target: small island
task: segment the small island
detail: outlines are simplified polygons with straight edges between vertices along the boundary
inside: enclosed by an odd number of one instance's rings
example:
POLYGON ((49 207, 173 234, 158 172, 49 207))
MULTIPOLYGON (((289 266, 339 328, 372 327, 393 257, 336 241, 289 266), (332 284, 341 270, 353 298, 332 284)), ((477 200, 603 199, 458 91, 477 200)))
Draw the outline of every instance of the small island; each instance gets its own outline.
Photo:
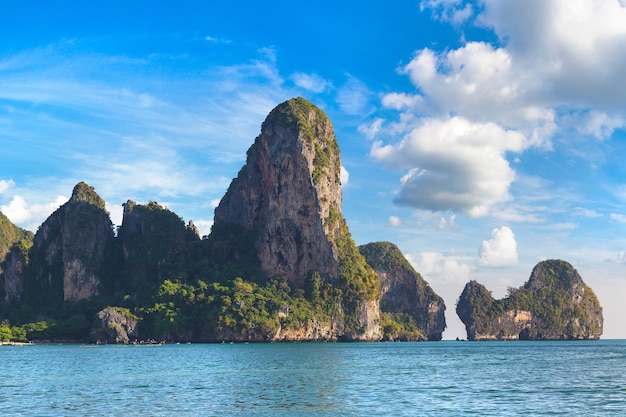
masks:
POLYGON ((560 260, 545 260, 536 265, 528 281, 521 288, 510 288, 507 296, 498 300, 494 299, 489 291, 479 283, 473 280, 467 283, 457 303, 456 312, 466 328, 468 340, 591 340, 600 338, 603 328, 602 308, 592 289, 584 283, 577 271, 567 262, 560 260))

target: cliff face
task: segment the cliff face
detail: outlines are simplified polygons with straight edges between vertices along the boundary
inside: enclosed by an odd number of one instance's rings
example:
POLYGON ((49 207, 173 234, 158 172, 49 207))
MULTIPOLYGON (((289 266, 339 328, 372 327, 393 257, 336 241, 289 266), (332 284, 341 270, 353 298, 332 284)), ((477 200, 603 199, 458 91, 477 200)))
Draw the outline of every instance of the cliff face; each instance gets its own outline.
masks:
POLYGON ((457 304, 457 314, 466 327, 468 340, 550 340, 573 339, 599 339, 602 333, 603 323, 602 309, 597 298, 590 287, 585 284, 579 274, 569 263, 558 260, 547 260, 535 266, 528 282, 518 289, 511 290, 508 296, 500 300, 495 300, 483 285, 473 281, 466 284, 457 304))
POLYGON ((257 231, 256 247, 262 268, 266 275, 281 274, 298 287, 302 287, 308 271, 315 270, 332 279, 339 276, 337 247, 338 225, 330 219, 331 213, 336 217, 341 216, 341 196, 339 176, 340 167, 339 152, 331 123, 322 111, 302 99, 294 99, 279 105, 268 116, 262 126, 261 133, 247 152, 247 162, 231 185, 215 211, 215 224, 235 223, 257 231))
POLYGON ((104 202, 96 193, 93 188, 82 182, 75 186, 72 196, 69 201, 54 212, 41 226, 35 235, 30 253, 28 284, 29 289, 28 294, 32 297, 31 302, 35 305, 43 302, 47 304, 63 301, 79 301, 98 294, 98 286, 104 277, 102 267, 107 251, 113 243, 114 234, 109 216, 104 207, 104 202))
MULTIPOLYGON (((142 286, 147 287, 157 285, 162 281, 160 274, 160 266, 166 261, 184 250, 187 239, 194 239, 199 240, 195 230, 186 228, 183 220, 174 213, 154 202, 150 202, 146 205, 137 204, 129 199, 124 205, 123 220, 118 232, 118 238, 120 242, 122 254, 121 271, 124 278, 123 282, 116 285, 132 293, 142 286)), ((196 228, 191 222, 190 227, 196 228)))
POLYGON ((378 284, 375 273, 366 264, 351 238, 341 212, 340 163, 339 150, 331 123, 321 110, 300 97, 280 104, 268 116, 262 126, 261 133, 247 152, 247 163, 241 170, 216 209, 214 231, 232 223, 254 233, 254 244, 265 277, 283 275, 294 288, 304 288, 306 280, 312 271, 317 271, 325 281, 335 284, 347 283, 355 293, 346 309, 347 315, 356 315, 360 330, 349 333, 348 338, 372 340, 381 337, 376 324, 378 317, 378 284))
MULTIPOLYGON (((382 312, 394 314, 399 313, 410 320, 423 334, 427 340, 441 340, 443 331, 446 327, 445 316, 445 305, 443 299, 435 293, 425 280, 414 269, 406 259, 397 246, 388 242, 375 242, 358 247, 367 262, 378 274, 381 285, 381 302, 380 307, 382 312)), ((395 319, 402 320, 401 316, 395 319)))

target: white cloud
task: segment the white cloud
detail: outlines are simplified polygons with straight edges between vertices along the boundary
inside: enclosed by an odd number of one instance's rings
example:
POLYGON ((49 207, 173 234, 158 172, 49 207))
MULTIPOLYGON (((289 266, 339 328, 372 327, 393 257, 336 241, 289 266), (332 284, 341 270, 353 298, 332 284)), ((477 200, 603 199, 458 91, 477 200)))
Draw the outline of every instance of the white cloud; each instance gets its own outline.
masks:
POLYGON ((110 218, 113 224, 114 225, 119 226, 122 224, 123 216, 123 207, 121 204, 113 205, 109 204, 109 202, 106 202, 105 207, 105 209, 109 212, 110 218))
POLYGON ((213 226, 213 220, 205 220, 199 219, 201 220, 194 220, 193 222, 196 226, 200 232, 200 237, 205 236, 210 234, 212 226, 213 226))
POLYGON ((365 135, 367 139, 373 139, 380 131, 383 123, 383 119, 379 118, 375 120, 375 121, 368 125, 364 124, 359 126, 358 130, 361 134, 365 135))
POLYGON ((427 8, 432 9, 434 17, 439 20, 450 22, 455 25, 459 25, 468 20, 473 15, 473 7, 468 3, 463 6, 463 0, 424 0, 419 4, 422 11, 427 8))
POLYGON ((611 213, 610 215, 610 219, 621 223, 626 223, 626 215, 617 213, 611 213))
POLYGON ((626 263, 626 252, 624 251, 620 251, 613 256, 609 258, 606 259, 607 262, 610 262, 622 264, 626 263))
POLYGON ((389 219, 389 224, 393 227, 398 227, 402 225, 402 221, 399 217, 395 216, 390 216, 389 219))
POLYGON ((296 85, 307 90, 311 91, 315 93, 321 93, 328 89, 328 88, 332 87, 332 83, 326 80, 317 74, 309 74, 299 72, 292 74, 291 79, 296 85))
POLYGON ((214 43, 223 44, 230 44, 232 41, 228 39, 210 36, 206 36, 205 39, 206 41, 214 43))
POLYGON ((2 194, 4 193, 15 185, 15 184, 13 180, 0 180, 0 194, 2 194))
POLYGON ((444 230, 446 229, 453 228, 457 225, 455 223, 456 215, 452 213, 449 217, 441 216, 437 224, 437 228, 440 230, 444 230))
POLYGON ((547 140, 555 117, 553 110, 533 101, 529 97, 537 81, 532 74, 521 73, 514 64, 514 59, 506 48, 495 48, 489 44, 480 42, 469 42, 464 47, 438 54, 429 49, 420 50, 413 60, 402 69, 402 73, 407 74, 413 83, 422 93, 420 100, 388 95, 383 100, 383 104, 399 106, 405 101, 407 106, 422 102, 420 109, 427 111, 434 115, 444 116, 450 114, 458 114, 473 121, 482 122, 493 122, 509 128, 522 129, 528 137, 533 137, 533 132, 538 145, 547 140))
POLYGON ((47 218, 51 214, 63 204, 68 201, 68 197, 59 196, 51 203, 29 205, 22 196, 15 195, 9 203, 9 204, 0 206, 0 209, 13 223, 32 231, 36 230, 47 218))
POLYGON ((348 185, 349 179, 349 173, 346 168, 342 165, 340 167, 340 178, 341 186, 342 188, 348 185))
POLYGON ((397 145, 386 145, 376 142, 371 152, 372 157, 397 169, 409 169, 401 181, 401 190, 396 199, 397 204, 437 211, 459 211, 473 217, 483 216, 488 213, 490 206, 510 199, 509 188, 515 177, 515 173, 504 156, 506 151, 521 151, 525 146, 525 138, 517 132, 505 130, 493 123, 478 124, 459 117, 453 117, 446 120, 426 119, 397 145))
MULTIPOLYGON (((563 143, 575 132, 593 140, 604 140, 626 126, 626 112, 622 104, 626 99, 623 76, 626 71, 626 56, 622 50, 626 40, 626 9, 616 1, 566 0, 520 2, 516 0, 483 0, 475 10, 462 0, 423 0, 420 8, 431 10, 436 18, 455 24, 462 22, 493 30, 500 44, 470 41, 457 48, 438 51, 428 48, 418 50, 410 62, 400 68, 399 73, 409 76, 415 90, 386 93, 381 100, 383 107, 399 112, 397 121, 385 119, 375 137, 386 139, 373 144, 371 154, 377 160, 406 169, 397 203, 436 211, 448 209, 474 216, 484 215, 496 204, 508 201, 511 196, 509 189, 516 176, 508 161, 518 158, 520 153, 532 147, 550 150, 556 134, 563 143), (394 137, 400 137, 402 141, 393 143, 394 137), (480 14, 472 21, 473 12, 480 14)), ((369 137, 369 131, 363 128, 361 132, 369 137)))
POLYGON ((479 265, 489 267, 500 267, 516 265, 518 261, 517 244, 515 236, 510 228, 503 226, 493 230, 490 239, 483 241, 479 251, 479 265))
POLYGON ((493 28, 498 37, 506 43, 506 47, 516 60, 515 71, 518 75, 533 76, 539 81, 532 92, 538 99, 551 101, 553 106, 564 105, 583 109, 594 108, 603 111, 610 109, 623 112, 620 108, 626 96, 626 89, 615 87, 622 85, 623 74, 626 70, 626 56, 620 52, 626 40, 626 9, 616 1, 576 0, 558 0, 542 2, 520 2, 513 0, 484 0, 485 7, 479 19, 483 25, 493 28))

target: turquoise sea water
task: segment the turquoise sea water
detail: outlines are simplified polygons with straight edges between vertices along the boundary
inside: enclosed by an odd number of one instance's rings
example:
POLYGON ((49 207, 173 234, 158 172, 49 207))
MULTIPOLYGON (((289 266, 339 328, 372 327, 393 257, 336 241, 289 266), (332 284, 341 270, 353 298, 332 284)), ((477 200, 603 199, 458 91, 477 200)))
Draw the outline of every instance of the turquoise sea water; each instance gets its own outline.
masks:
POLYGON ((626 340, 602 340, 593 342, 471 342, 312 344, 256 344, 129 346, 0 346, 0 414, 8 416, 212 416, 286 415, 291 416, 473 416, 626 416, 626 340))

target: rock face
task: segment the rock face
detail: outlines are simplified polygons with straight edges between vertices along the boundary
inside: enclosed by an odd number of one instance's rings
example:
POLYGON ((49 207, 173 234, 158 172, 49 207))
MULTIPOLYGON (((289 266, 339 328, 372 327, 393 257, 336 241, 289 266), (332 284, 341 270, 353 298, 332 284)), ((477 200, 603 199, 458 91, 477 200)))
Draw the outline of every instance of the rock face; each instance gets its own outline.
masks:
POLYGON ((336 221, 330 218, 341 216, 340 164, 338 148, 331 123, 323 112, 303 99, 299 98, 285 102, 274 109, 263 123, 261 133, 248 151, 247 162, 231 185, 215 211, 215 224, 226 223, 237 223, 248 229, 258 229, 258 237, 255 243, 265 275, 281 274, 297 287, 302 287, 309 271, 316 270, 332 279, 339 276, 338 254, 336 244, 340 231, 336 221))
POLYGON ((7 303, 20 303, 24 289, 23 288, 23 277, 27 267, 28 251, 31 245, 30 241, 15 244, 7 255, 5 260, 3 269, 4 285, 4 298, 7 303))
MULTIPOLYGON (((186 228, 183 220, 173 212, 152 201, 145 205, 138 204, 129 199, 124 205, 123 218, 122 224, 118 231, 118 237, 122 250, 122 260, 121 273, 124 277, 124 282, 118 283, 118 287, 122 287, 127 291, 133 292, 143 285, 155 285, 161 281, 159 270, 161 264, 185 249, 186 239, 199 239, 195 231, 191 231, 186 228)), ((195 227, 191 222, 190 226, 195 227)))
POLYGON ((35 235, 30 253, 30 258, 28 282, 28 293, 33 297, 29 301, 34 305, 41 303, 47 304, 64 301, 77 301, 86 299, 99 293, 98 286, 104 278, 102 268, 108 251, 113 243, 114 235, 111 222, 103 201, 91 187, 81 181, 75 186, 70 200, 54 212, 41 226, 35 235))
POLYGON ((97 316, 101 323, 102 328, 96 332, 96 337, 98 342, 117 343, 127 344, 131 341, 131 337, 137 339, 137 329, 138 319, 125 309, 108 307, 98 312, 97 316))
POLYGON ((574 339, 597 339, 601 337, 603 326, 602 309, 597 298, 590 287, 585 284, 579 274, 569 263, 559 260, 547 260, 535 266, 528 282, 518 289, 512 289, 507 297, 496 301, 482 284, 472 281, 466 284, 457 304, 457 315, 466 326, 468 340, 551 340, 574 339))
POLYGON ((445 305, 443 299, 435 293, 425 280, 413 268, 396 245, 388 242, 375 242, 358 247, 367 262, 378 274, 381 285, 381 300, 380 307, 382 312, 391 313, 400 313, 411 318, 416 326, 425 336, 429 340, 441 340, 442 334, 446 327, 445 316, 445 305))
POLYGON ((247 162, 231 185, 215 211, 215 229, 234 224, 254 233, 255 238, 253 244, 266 277, 282 275, 296 288, 304 288, 305 282, 312 271, 317 271, 326 282, 337 283, 344 279, 360 288, 360 299, 351 304, 348 314, 357 314, 362 330, 352 334, 348 338, 371 340, 381 337, 376 324, 378 317, 378 285, 375 273, 365 263, 351 238, 341 212, 340 163, 339 150, 332 125, 325 114, 318 108, 301 97, 280 104, 268 116, 262 126, 261 133, 247 152, 247 162))

